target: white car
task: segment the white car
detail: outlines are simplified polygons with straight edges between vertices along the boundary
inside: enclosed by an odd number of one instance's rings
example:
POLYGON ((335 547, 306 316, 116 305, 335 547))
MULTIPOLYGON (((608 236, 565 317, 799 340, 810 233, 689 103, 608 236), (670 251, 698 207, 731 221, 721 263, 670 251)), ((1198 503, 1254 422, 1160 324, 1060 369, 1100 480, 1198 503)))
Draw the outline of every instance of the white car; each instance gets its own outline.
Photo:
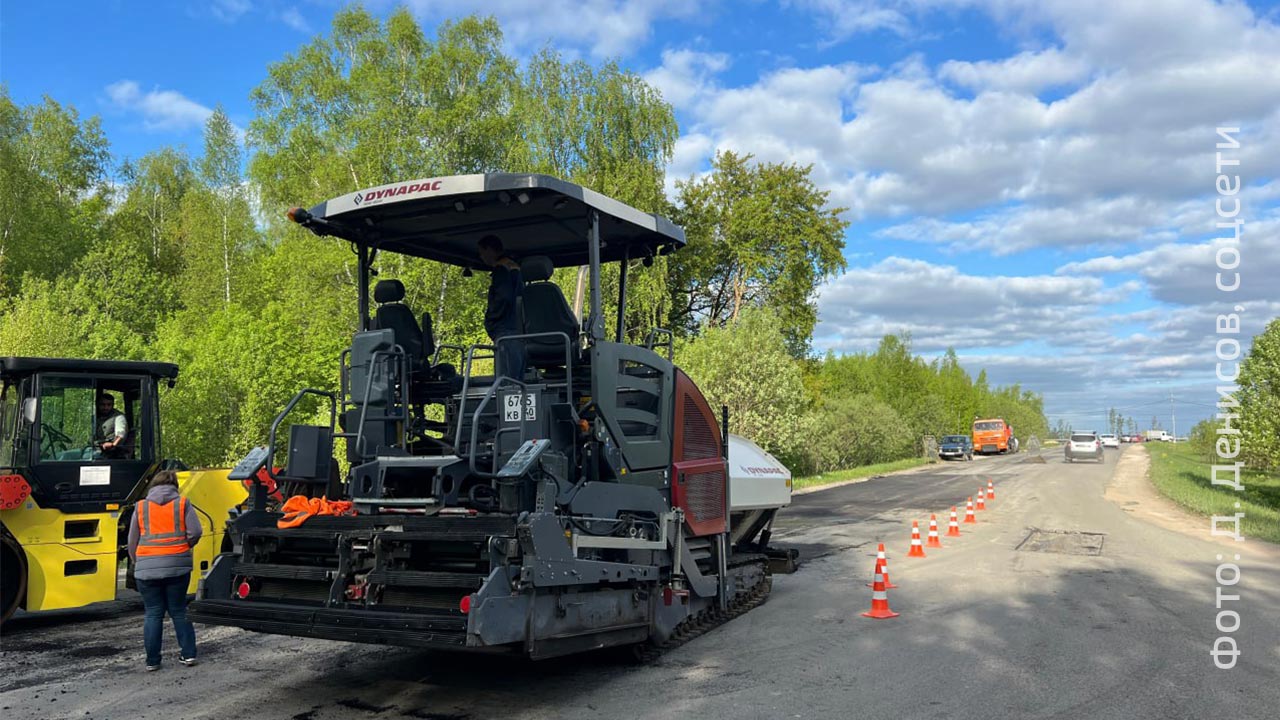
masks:
POLYGON ((1098 435, 1091 432, 1086 433, 1073 433, 1063 447, 1066 461, 1070 462, 1087 457, 1101 463, 1105 462, 1104 455, 1104 448, 1098 435))
POLYGON ((1118 449, 1120 446, 1120 439, 1114 434, 1107 433, 1099 435, 1104 448, 1114 448, 1118 449))

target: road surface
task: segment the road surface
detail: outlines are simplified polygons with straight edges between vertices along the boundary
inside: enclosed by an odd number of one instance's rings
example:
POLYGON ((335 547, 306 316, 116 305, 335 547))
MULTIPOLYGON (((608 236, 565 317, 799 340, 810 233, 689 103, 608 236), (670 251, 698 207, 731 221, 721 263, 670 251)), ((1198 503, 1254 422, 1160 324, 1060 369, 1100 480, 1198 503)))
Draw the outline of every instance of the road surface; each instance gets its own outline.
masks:
POLYGON ((535 663, 503 657, 478 657, 251 634, 230 628, 198 626, 201 665, 188 669, 174 662, 172 637, 162 671, 142 673, 140 602, 126 600, 87 611, 18 617, 0 637, 0 718, 279 718, 297 720, 424 718, 698 718, 736 720, 751 718, 1274 718, 1280 691, 1280 553, 1254 540, 1234 546, 1208 541, 1205 522, 1153 510, 1141 476, 1141 449, 1108 452, 1106 464, 1065 464, 1057 454, 1030 463, 1024 455, 945 464, 799 496, 776 528, 778 543, 800 548, 807 559, 799 573, 776 577, 770 602, 641 668, 602 654, 535 663), (1233 670, 1216 670, 1209 653, 1214 637, 1217 555, 1242 553, 1239 599, 1241 657, 1233 670), (910 521, 937 512, 944 531, 950 505, 959 505, 991 477, 998 496, 974 525, 923 559, 907 559, 910 521), (896 619, 877 621, 858 616, 870 605, 869 575, 876 541, 888 544, 896 619))

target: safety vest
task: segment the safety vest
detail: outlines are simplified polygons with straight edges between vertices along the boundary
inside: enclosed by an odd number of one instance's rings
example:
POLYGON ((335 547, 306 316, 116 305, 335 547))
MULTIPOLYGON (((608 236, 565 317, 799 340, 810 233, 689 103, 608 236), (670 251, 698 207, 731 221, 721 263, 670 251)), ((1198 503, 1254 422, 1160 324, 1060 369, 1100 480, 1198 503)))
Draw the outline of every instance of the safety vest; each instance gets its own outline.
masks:
POLYGON ((138 557, 173 555, 188 552, 190 548, 187 537, 185 519, 189 500, 181 497, 164 505, 144 499, 137 504, 139 536, 137 551, 138 557))

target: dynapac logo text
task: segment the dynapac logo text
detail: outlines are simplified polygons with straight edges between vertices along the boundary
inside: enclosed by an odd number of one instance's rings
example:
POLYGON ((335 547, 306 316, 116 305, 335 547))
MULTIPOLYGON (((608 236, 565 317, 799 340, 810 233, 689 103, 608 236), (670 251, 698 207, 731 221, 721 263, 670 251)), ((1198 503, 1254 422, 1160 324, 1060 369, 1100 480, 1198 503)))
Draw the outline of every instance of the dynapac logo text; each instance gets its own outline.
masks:
MULTIPOLYGON (((435 181, 414 182, 380 190, 372 190, 364 193, 363 198, 365 202, 380 200, 392 197, 420 192, 439 191, 442 185, 442 180, 433 180, 435 181)), ((360 200, 356 200, 358 205, 360 200)))

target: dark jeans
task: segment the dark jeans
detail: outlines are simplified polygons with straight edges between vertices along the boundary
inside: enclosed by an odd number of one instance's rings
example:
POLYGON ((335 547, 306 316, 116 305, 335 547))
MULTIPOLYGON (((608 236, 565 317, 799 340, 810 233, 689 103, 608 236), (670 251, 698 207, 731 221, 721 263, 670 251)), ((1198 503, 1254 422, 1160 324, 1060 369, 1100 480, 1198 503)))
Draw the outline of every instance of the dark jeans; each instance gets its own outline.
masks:
POLYGON ((187 590, 190 580, 190 572, 180 576, 150 580, 136 579, 137 587, 143 599, 145 611, 144 628, 144 645, 147 657, 147 665, 155 666, 161 664, 161 658, 164 614, 168 613, 172 620, 182 657, 195 659, 196 655, 196 644, 194 626, 187 616, 187 590))
POLYGON ((510 340, 499 342, 501 335, 493 340, 496 346, 495 355, 495 376, 505 376, 524 382, 524 374, 527 364, 525 340, 510 340))

